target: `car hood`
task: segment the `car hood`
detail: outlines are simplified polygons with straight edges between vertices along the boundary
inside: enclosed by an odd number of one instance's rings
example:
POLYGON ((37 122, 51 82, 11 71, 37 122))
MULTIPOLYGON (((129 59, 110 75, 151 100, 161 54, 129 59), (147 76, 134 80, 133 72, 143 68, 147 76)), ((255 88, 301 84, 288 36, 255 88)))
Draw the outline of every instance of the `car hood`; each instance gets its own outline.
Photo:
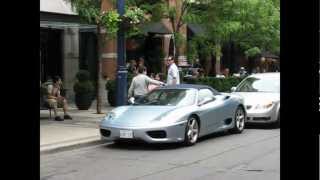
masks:
POLYGON ((110 112, 115 116, 113 118, 106 120, 102 122, 102 125, 108 125, 120 127, 131 127, 146 126, 151 123, 157 121, 161 117, 167 114, 176 109, 176 107, 174 106, 148 106, 136 105, 133 105, 129 106, 124 106, 116 108, 110 112))
POLYGON ((235 92, 231 94, 237 95, 243 98, 244 100, 244 104, 247 105, 252 105, 268 103, 272 101, 273 102, 279 102, 280 100, 280 94, 278 93, 260 92, 235 92))

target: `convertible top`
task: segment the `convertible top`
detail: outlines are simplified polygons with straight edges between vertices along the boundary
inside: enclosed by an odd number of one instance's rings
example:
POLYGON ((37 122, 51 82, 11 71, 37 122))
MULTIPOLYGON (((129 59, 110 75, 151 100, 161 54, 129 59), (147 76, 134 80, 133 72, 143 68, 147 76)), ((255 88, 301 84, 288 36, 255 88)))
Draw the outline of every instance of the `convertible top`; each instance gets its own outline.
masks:
POLYGON ((215 95, 220 94, 219 92, 211 87, 206 85, 190 84, 181 84, 177 85, 171 85, 160 87, 158 88, 161 89, 198 89, 196 90, 203 89, 211 89, 214 93, 215 95))

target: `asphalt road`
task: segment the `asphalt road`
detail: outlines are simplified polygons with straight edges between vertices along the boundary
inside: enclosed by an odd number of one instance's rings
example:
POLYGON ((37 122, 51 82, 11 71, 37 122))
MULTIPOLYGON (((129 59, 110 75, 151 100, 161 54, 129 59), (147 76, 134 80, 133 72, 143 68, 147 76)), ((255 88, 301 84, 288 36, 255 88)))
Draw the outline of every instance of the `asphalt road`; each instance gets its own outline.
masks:
POLYGON ((151 145, 140 143, 133 143, 117 145, 110 143, 102 145, 77 149, 70 151, 41 155, 40 160, 40 176, 42 180, 103 180, 134 180, 138 179, 149 180, 178 180, 182 179, 205 180, 280 180, 280 130, 263 127, 251 127, 240 134, 217 133, 203 138, 194 146, 186 147, 174 144, 151 145))

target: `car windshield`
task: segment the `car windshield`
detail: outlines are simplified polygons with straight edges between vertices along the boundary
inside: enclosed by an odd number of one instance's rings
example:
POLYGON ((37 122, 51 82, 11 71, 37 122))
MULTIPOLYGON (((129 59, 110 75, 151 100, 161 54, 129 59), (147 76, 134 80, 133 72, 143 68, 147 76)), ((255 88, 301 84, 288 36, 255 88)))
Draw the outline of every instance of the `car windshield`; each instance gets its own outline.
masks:
POLYGON ((157 89, 152 91, 142 98, 135 101, 134 105, 151 105, 170 106, 186 106, 191 105, 195 103, 196 90, 192 89, 157 89))
POLYGON ((259 78, 253 77, 249 77, 246 79, 237 87, 236 92, 280 92, 280 81, 279 77, 267 77, 259 78))

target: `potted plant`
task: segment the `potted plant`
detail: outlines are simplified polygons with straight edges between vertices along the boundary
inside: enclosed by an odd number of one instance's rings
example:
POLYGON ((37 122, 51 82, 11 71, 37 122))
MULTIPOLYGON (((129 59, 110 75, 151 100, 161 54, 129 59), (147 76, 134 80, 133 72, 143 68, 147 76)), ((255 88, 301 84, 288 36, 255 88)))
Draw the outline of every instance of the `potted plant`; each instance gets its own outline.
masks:
POLYGON ((142 24, 144 22, 150 20, 146 17, 145 16, 145 12, 141 9, 135 6, 132 7, 126 7, 125 15, 121 16, 120 16, 116 10, 104 11, 98 18, 101 23, 107 31, 109 37, 115 38, 120 24, 122 24, 122 26, 125 30, 127 38, 136 35, 140 33, 138 26, 142 24))
POLYGON ((90 80, 90 75, 88 71, 84 70, 80 70, 76 75, 77 81, 74 85, 75 98, 75 102, 78 109, 81 110, 88 110, 90 107, 92 103, 93 99, 94 87, 91 81, 90 80))
MULTIPOLYGON (((111 106, 115 107, 116 105, 116 80, 108 80, 106 84, 105 83, 105 87, 108 93, 107 94, 107 98, 110 105, 111 106)), ((134 75, 130 73, 128 73, 127 80, 127 90, 128 90, 131 84, 131 82, 133 78, 134 75)))

